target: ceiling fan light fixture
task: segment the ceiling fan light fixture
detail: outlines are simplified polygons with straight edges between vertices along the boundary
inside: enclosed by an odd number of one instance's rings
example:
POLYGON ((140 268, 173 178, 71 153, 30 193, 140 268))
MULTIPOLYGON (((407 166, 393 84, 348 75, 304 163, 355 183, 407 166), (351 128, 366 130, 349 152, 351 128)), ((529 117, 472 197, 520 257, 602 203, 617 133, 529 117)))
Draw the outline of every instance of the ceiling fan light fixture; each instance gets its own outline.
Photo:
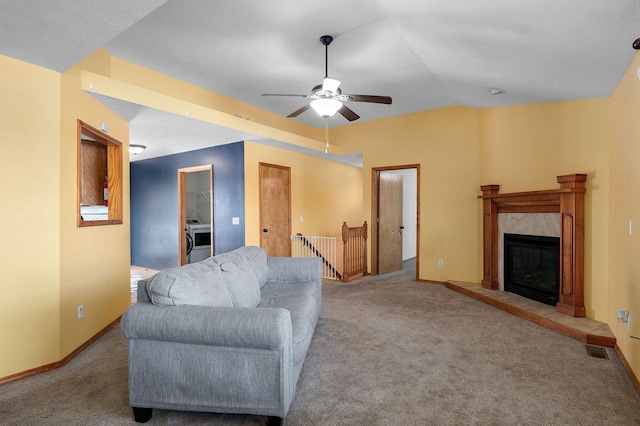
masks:
POLYGON ((338 100, 329 98, 322 98, 314 100, 309 104, 321 117, 326 118, 332 117, 342 106, 342 102, 338 100))

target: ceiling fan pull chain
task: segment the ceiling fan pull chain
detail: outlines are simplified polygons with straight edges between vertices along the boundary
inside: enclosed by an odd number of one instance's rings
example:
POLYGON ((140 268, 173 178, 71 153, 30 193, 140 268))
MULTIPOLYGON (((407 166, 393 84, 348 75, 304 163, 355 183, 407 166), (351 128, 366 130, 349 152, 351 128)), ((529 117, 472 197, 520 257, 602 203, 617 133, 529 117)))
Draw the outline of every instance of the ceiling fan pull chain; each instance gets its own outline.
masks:
POLYGON ((325 118, 325 140, 326 144, 325 149, 325 153, 327 153, 328 155, 329 149, 329 142, 328 135, 329 129, 328 122, 328 118, 329 117, 325 118))

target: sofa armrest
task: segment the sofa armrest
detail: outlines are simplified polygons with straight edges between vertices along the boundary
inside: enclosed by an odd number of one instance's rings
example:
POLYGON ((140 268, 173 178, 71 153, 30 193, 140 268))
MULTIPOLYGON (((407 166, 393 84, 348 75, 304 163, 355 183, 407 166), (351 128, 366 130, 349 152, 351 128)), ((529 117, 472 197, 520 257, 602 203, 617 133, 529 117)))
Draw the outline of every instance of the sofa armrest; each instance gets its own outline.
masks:
POLYGON ((292 338, 291 318, 288 310, 280 308, 261 308, 215 307, 188 305, 160 307, 149 303, 138 303, 130 307, 122 317, 121 326, 123 336, 128 339, 153 340, 215 346, 266 349, 279 349, 291 344, 292 338))
POLYGON ((291 257, 269 257, 267 260, 268 271, 267 282, 308 282, 321 281, 322 273, 322 260, 318 257, 293 258, 291 257))

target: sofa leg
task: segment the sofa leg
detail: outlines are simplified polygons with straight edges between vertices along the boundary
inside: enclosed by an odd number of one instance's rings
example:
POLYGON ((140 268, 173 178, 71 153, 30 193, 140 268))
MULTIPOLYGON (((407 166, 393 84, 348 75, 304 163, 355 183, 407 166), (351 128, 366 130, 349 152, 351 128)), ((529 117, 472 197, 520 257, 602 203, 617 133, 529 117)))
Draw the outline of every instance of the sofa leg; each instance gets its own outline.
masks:
POLYGON ((276 416, 267 416, 267 426, 283 426, 284 424, 284 419, 281 418, 276 416))
POLYGON ((135 421, 139 423, 145 423, 151 419, 152 415, 152 409, 148 408, 132 407, 134 415, 135 421))

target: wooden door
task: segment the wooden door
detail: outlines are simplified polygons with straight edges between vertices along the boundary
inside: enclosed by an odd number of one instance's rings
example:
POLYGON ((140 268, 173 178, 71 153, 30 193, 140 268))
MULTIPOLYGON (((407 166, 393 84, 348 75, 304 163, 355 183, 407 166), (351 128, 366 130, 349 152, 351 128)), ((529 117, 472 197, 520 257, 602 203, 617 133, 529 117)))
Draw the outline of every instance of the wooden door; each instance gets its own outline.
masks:
POLYGON ((403 176, 395 173, 383 171, 378 174, 378 188, 379 192, 378 199, 378 273, 381 274, 401 270, 402 268, 402 244, 403 198, 403 176))
POLYGON ((290 168, 270 164, 260 163, 259 168, 260 219, 260 245, 270 257, 291 257, 290 182, 290 168))
POLYGON ((81 148, 82 162, 82 180, 81 205, 104 205, 104 182, 108 175, 107 160, 107 146, 97 142, 82 140, 81 148))

